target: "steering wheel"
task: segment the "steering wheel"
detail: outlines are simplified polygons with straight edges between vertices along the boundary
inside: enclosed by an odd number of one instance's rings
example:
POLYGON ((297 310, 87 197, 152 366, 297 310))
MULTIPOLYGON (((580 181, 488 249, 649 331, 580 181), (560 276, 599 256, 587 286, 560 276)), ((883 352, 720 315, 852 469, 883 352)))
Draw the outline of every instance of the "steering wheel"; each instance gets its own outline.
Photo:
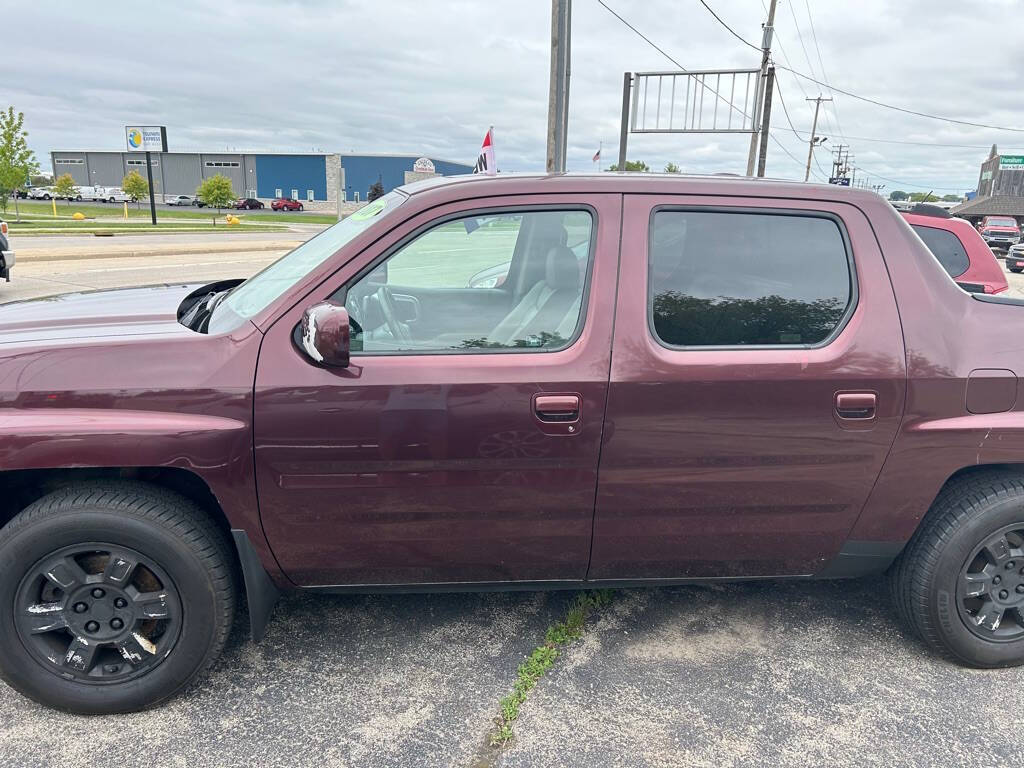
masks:
POLYGON ((398 320, 395 303, 390 289, 386 286, 381 286, 375 293, 387 326, 394 338, 400 341, 407 342, 412 342, 413 340, 407 325, 398 320))

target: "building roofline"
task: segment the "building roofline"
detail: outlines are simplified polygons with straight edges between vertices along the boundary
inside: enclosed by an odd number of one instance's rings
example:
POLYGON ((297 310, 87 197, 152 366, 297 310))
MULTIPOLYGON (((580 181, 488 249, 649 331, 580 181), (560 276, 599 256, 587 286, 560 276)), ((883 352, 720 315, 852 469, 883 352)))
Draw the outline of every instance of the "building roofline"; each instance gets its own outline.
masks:
MULTIPOLYGON (((407 153, 312 152, 274 151, 234 150, 173 150, 166 152, 156 152, 152 154, 185 155, 262 155, 285 156, 315 156, 364 157, 409 158, 415 159, 426 157, 436 162, 441 162, 472 167, 471 163, 436 157, 427 154, 407 153)), ((50 151, 50 155, 59 154, 141 154, 140 152, 123 149, 55 149, 50 151)))

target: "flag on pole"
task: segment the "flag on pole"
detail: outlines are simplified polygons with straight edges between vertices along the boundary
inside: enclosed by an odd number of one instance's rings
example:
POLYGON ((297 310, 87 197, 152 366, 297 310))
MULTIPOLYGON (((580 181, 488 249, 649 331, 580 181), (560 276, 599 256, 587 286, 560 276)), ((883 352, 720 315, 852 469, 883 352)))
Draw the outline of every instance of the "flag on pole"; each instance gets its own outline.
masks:
POLYGON ((495 159, 493 143, 493 126, 491 126, 486 133, 473 173, 476 174, 480 173, 488 175, 496 175, 497 171, 495 163, 495 159))
POLYGON ((600 161, 602 148, 598 148, 600 149, 593 155, 592 162, 596 164, 600 161))

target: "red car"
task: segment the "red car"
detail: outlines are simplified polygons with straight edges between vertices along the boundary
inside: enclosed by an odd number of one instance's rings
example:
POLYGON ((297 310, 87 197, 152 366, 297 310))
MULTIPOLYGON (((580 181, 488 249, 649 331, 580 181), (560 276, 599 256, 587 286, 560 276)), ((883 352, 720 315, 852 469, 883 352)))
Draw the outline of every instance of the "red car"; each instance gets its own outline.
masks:
POLYGON ((283 210, 294 211, 302 211, 303 207, 302 203, 292 198, 276 198, 271 203, 272 210, 277 211, 283 210))
POLYGON ((253 198, 243 198, 235 201, 234 206, 235 209, 243 210, 247 209, 250 210, 263 209, 265 206, 263 202, 253 198))
POLYGON ((198 679, 220 654, 241 601, 259 640, 281 589, 339 592, 617 587, 765 578, 839 578, 886 572, 897 611, 923 642, 961 664, 993 668, 1024 663, 1024 398, 1019 397, 1024 300, 960 290, 900 214, 876 194, 857 189, 725 177, 597 174, 436 178, 385 194, 249 279, 87 293, 0 306, 0 675, 23 695, 81 714, 123 712, 162 703, 198 679), (502 284, 469 286, 474 273, 508 263, 502 284))
POLYGON ((901 214, 932 252, 946 271, 961 287, 970 292, 997 294, 1009 289, 1006 275, 998 261, 977 230, 966 220, 952 217, 942 208, 920 204, 912 210, 901 214))
POLYGON ((1015 218, 1008 216, 986 216, 978 228, 986 244, 993 249, 1008 249, 1021 241, 1021 230, 1015 218))

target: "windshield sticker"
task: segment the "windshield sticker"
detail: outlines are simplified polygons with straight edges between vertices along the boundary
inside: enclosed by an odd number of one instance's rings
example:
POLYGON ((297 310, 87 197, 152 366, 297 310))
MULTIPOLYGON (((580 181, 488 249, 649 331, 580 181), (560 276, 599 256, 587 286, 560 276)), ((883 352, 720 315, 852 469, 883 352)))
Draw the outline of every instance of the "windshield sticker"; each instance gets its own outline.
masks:
POLYGON ((384 209, 386 202, 384 198, 380 198, 370 203, 351 214, 350 218, 356 221, 368 219, 379 214, 384 209))

